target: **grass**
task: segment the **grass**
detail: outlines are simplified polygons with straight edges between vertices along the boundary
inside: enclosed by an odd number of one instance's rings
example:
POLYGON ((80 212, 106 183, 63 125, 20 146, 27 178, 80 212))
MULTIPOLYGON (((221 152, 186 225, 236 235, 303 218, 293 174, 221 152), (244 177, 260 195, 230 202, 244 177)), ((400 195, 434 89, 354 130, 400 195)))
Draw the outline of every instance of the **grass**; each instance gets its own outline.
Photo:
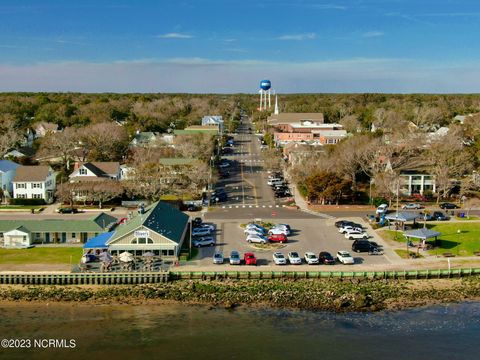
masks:
POLYGON ((61 247, 57 248, 45 247, 33 247, 35 248, 23 249, 0 249, 0 263, 3 264, 70 264, 70 256, 73 264, 79 263, 81 257, 83 253, 83 249, 79 247, 61 247))
POLYGON ((422 258, 424 257, 420 254, 417 254, 416 252, 404 250, 402 249, 396 249, 398 250, 394 250, 400 257, 404 259, 418 258, 422 258))
POLYGON ((455 220, 462 221, 479 220, 480 218, 480 217, 476 216, 471 216, 467 217, 463 217, 465 218, 458 217, 454 218, 457 219, 455 220))
MULTIPOLYGON (((435 255, 440 255, 444 252, 450 252, 459 256, 473 256, 475 252, 480 251, 480 225, 477 223, 457 222, 455 223, 441 223, 427 224, 428 228, 441 233, 437 243, 437 247, 429 251, 430 254, 435 255)), ((378 232, 385 240, 394 241, 405 244, 406 240, 403 236, 401 231, 396 232, 393 230, 382 230, 378 232), (397 233, 397 237, 395 239, 395 233, 397 233)), ((414 243, 417 241, 411 239, 414 243)))
POLYGON ((46 206, 40 205, 0 205, 0 210, 29 210, 33 209, 37 210, 42 209, 46 206))

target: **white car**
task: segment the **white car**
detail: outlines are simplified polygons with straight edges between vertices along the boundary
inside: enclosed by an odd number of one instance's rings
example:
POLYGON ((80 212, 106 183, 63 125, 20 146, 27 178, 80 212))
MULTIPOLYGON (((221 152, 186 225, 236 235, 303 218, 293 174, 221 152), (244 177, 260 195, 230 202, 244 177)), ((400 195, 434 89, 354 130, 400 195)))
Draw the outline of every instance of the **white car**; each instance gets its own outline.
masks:
POLYGON ((319 260, 317 256, 312 252, 306 252, 304 256, 304 258, 308 265, 310 265, 319 264, 319 260))
POLYGON ((194 227, 197 228, 202 228, 209 229, 213 232, 215 230, 215 226, 213 224, 203 223, 197 226, 194 227))
POLYGON ((352 231, 354 232, 349 232, 345 233, 345 238, 350 240, 365 239, 365 240, 369 238, 370 237, 369 234, 368 234, 364 232, 360 232, 352 231))
POLYGON ((216 264, 223 264, 224 262, 224 258, 222 253, 220 252, 216 252, 213 257, 213 263, 216 264))
POLYGON ((275 235, 282 234, 286 236, 289 234, 287 229, 285 228, 281 228, 275 227, 269 230, 268 229, 268 234, 271 235, 275 235))
POLYGON ((338 231, 343 234, 347 232, 353 231, 362 232, 363 232, 363 229, 360 227, 348 225, 346 226, 340 227, 338 231))
POLYGON ((385 214, 388 212, 388 204, 381 204, 376 210, 376 214, 380 215, 385 214))
POLYGON ((340 262, 345 265, 354 264, 354 260, 350 253, 346 251, 338 251, 337 254, 337 260, 340 262))
POLYGON ((273 179, 269 179, 267 182, 267 184, 271 186, 275 183, 283 183, 283 180, 279 178, 271 178, 273 179))
POLYGON ((229 259, 230 265, 239 265, 241 264, 241 260, 240 255, 238 251, 232 250, 229 259))
POLYGON ((285 235, 290 235, 290 226, 287 224, 278 224, 273 228, 278 229, 282 229, 286 231, 285 235))
POLYGON ((288 255, 288 259, 290 263, 290 264, 295 265, 300 265, 302 262, 300 257, 298 253, 296 252, 289 252, 288 255))
POLYGON ((264 231, 256 228, 252 228, 248 229, 245 229, 244 233, 246 234, 244 235, 259 235, 263 236, 264 235, 264 231))
POLYGON ((265 244, 269 242, 269 240, 267 237, 260 235, 249 235, 246 239, 247 242, 250 243, 258 243, 265 244))
POLYGON ((273 255, 273 260, 276 265, 283 265, 287 264, 287 260, 283 253, 279 252, 274 252, 273 255))
POLYGON ((403 204, 402 209, 421 209, 423 208, 422 205, 421 205, 417 203, 408 203, 404 205, 403 204))

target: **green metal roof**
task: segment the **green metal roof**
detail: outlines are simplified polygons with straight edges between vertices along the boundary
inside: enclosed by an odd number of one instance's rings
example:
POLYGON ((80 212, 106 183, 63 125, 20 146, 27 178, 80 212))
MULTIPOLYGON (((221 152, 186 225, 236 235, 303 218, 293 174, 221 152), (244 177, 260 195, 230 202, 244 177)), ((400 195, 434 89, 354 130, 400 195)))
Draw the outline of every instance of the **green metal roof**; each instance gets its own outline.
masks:
POLYGON ((157 202, 146 208, 144 214, 137 214, 125 224, 119 225, 116 230, 115 234, 109 239, 108 244, 112 244, 116 240, 142 226, 162 235, 167 238, 177 243, 181 242, 183 233, 189 221, 189 216, 170 205, 164 202, 157 202))
POLYGON ((161 164, 166 166, 185 165, 192 165, 196 160, 197 159, 189 158, 161 158, 157 161, 161 164))
POLYGON ((0 232, 5 232, 22 227, 31 232, 37 232, 41 233, 50 232, 103 232, 105 228, 118 220, 116 218, 104 213, 102 213, 89 219, 82 220, 60 219, 30 220, 0 220, 0 232))

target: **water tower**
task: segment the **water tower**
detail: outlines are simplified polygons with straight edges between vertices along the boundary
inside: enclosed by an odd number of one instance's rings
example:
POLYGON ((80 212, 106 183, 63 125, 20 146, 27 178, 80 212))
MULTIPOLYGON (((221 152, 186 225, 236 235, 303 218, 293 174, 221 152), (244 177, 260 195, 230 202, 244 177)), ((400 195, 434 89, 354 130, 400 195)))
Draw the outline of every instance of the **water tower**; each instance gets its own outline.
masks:
POLYGON ((271 81, 269 80, 264 80, 260 81, 260 88, 259 92, 260 96, 260 105, 259 109, 260 111, 265 110, 267 110, 267 95, 268 97, 268 110, 271 106, 271 81))

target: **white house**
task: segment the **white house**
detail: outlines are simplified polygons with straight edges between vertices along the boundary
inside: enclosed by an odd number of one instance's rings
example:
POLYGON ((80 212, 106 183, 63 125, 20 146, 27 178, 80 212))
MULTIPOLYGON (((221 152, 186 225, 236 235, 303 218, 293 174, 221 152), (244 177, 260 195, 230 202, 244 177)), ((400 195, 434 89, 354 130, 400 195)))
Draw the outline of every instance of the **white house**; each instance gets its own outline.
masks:
POLYGON ((204 116, 202 119, 202 126, 214 126, 218 127, 219 132, 223 134, 224 125, 224 121, 222 116, 214 115, 207 115, 209 116, 204 116))
POLYGON ((0 185, 3 192, 3 196, 8 198, 13 196, 13 186, 12 181, 15 175, 17 169, 20 165, 16 163, 9 160, 0 160, 0 185))
POLYGON ((59 128, 58 124, 51 123, 45 122, 41 122, 36 124, 34 129, 36 138, 40 138, 44 137, 48 134, 55 133, 60 131, 59 128))
POLYGON ((434 176, 429 174, 413 171, 405 171, 400 174, 400 186, 399 191, 403 194, 409 196, 415 194, 419 194, 423 195, 427 191, 434 193, 436 193, 436 185, 434 176))
POLYGON ((16 173, 12 181, 14 198, 23 199, 42 199, 49 203, 53 201, 56 185, 55 173, 50 166, 20 166, 16 169, 16 173))
POLYGON ((86 163, 75 163, 74 170, 69 176, 71 182, 84 181, 91 181, 114 180, 120 180, 121 176, 121 168, 119 162, 90 162, 86 163))

